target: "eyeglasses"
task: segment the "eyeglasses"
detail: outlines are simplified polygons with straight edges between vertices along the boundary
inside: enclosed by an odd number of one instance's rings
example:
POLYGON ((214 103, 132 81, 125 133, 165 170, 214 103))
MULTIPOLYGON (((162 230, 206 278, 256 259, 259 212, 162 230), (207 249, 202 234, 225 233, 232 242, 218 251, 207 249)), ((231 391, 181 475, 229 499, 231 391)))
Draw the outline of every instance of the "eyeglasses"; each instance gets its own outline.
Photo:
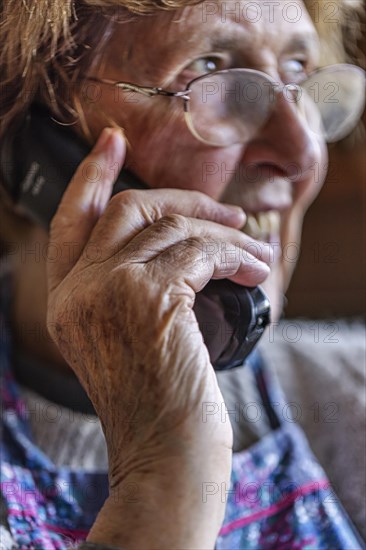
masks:
POLYGON ((185 120, 192 134, 199 140, 209 145, 221 147, 246 142, 253 138, 270 118, 274 111, 280 95, 287 101, 294 104, 300 116, 304 118, 310 130, 318 135, 322 135, 327 142, 335 142, 346 136, 354 128, 363 112, 365 101, 365 72, 358 67, 347 64, 339 64, 316 70, 300 83, 279 84, 265 73, 250 69, 230 69, 213 72, 196 78, 189 82, 184 91, 171 92, 158 87, 140 86, 126 82, 120 82, 92 77, 85 77, 89 80, 117 87, 125 91, 134 92, 149 97, 162 96, 179 98, 183 100, 185 120))

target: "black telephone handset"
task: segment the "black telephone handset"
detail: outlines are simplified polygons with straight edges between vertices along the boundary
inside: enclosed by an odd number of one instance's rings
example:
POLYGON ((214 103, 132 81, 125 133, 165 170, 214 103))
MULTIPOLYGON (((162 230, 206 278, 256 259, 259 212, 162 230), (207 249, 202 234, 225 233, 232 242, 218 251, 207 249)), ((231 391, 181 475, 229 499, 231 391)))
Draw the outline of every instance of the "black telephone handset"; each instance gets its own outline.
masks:
MULTIPOLYGON (((89 152, 88 146, 69 128, 53 121, 48 111, 35 103, 29 112, 25 121, 11 141, 6 139, 1 145, 1 163, 2 181, 13 199, 17 203, 38 223, 48 230, 49 226, 64 192, 76 169, 89 152)), ((226 279, 222 280, 211 280, 202 291, 197 294, 194 306, 194 311, 213 365, 216 370, 223 370, 242 365, 245 359, 259 340, 270 319, 270 309, 268 299, 259 287, 251 288, 243 287, 226 279)), ((132 188, 145 190, 147 186, 128 170, 122 169, 113 189, 113 194, 132 188)))

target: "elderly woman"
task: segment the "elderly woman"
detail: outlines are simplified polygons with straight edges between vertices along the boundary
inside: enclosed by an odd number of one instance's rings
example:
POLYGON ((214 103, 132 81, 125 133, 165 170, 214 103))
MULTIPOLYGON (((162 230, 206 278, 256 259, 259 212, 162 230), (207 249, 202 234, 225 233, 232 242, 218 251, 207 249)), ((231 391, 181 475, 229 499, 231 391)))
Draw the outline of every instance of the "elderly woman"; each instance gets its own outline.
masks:
POLYGON ((364 83, 362 73, 348 64, 316 72, 324 52, 338 59, 341 47, 338 31, 358 2, 331 2, 336 14, 326 12, 323 2, 180 1, 130 0, 13 0, 2 4, 1 77, 3 220, 1 235, 6 251, 2 272, 2 365, 3 369, 2 548, 64 548, 80 543, 79 548, 284 548, 362 548, 364 544, 332 492, 325 475, 310 452, 302 432, 292 424, 282 425, 272 404, 283 397, 259 354, 252 353, 231 379, 229 372, 215 373, 194 312, 195 296, 213 279, 228 279, 245 287, 263 286, 270 300, 273 321, 278 319, 293 266, 285 251, 299 239, 303 215, 321 188, 327 169, 326 141, 338 139, 350 131, 360 113, 364 83), (226 420, 231 400, 239 387, 244 403, 260 403, 264 416, 255 426, 226 420), (39 162, 30 162, 30 171, 16 179, 35 150, 51 157, 50 177, 38 176, 39 162), (57 188, 59 175, 73 165, 72 154, 83 160, 62 192, 57 188), (115 180, 129 174, 132 189, 112 194, 115 180), (317 35, 312 18, 324 34, 317 35))

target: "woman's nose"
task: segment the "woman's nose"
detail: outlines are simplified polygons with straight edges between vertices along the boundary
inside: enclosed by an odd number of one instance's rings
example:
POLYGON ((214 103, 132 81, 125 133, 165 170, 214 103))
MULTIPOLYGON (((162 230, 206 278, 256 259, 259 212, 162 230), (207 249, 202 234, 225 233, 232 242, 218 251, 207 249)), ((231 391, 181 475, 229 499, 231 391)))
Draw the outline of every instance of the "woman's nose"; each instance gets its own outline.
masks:
POLYGON ((292 94, 290 90, 285 89, 277 94, 273 110, 267 122, 258 132, 248 145, 244 154, 244 161, 256 164, 270 164, 279 168, 294 181, 300 179, 307 172, 314 167, 314 163, 317 157, 316 153, 319 143, 319 136, 312 131, 305 113, 303 100, 298 100, 296 94, 292 94))

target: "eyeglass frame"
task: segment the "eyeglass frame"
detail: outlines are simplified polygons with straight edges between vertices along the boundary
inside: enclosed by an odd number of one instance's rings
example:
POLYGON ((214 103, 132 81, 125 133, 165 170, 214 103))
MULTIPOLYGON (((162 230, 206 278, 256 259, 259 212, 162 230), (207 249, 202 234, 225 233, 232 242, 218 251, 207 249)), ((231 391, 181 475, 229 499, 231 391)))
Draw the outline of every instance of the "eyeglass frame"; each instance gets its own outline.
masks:
MULTIPOLYGON (((240 68, 232 68, 215 71, 201 75, 191 80, 186 86, 186 90, 173 92, 166 90, 160 87, 144 86, 137 85, 129 82, 115 81, 108 79, 103 79, 91 76, 85 76, 84 79, 120 88, 124 91, 130 91, 142 94, 146 97, 162 96, 169 97, 176 97, 184 100, 184 112, 189 113, 190 90, 190 86, 196 82, 205 78, 219 74, 233 73, 237 71, 260 75, 272 84, 272 88, 276 95, 275 98, 285 90, 296 92, 296 99, 291 103, 296 103, 301 96, 302 88, 302 84, 309 80, 315 75, 322 72, 332 70, 336 72, 346 69, 356 70, 365 74, 365 71, 356 65, 344 63, 340 63, 319 68, 313 71, 303 79, 301 83, 278 84, 270 75, 254 69, 240 68)), ((187 125, 195 137, 202 142, 213 145, 193 131, 186 118, 187 125)))

